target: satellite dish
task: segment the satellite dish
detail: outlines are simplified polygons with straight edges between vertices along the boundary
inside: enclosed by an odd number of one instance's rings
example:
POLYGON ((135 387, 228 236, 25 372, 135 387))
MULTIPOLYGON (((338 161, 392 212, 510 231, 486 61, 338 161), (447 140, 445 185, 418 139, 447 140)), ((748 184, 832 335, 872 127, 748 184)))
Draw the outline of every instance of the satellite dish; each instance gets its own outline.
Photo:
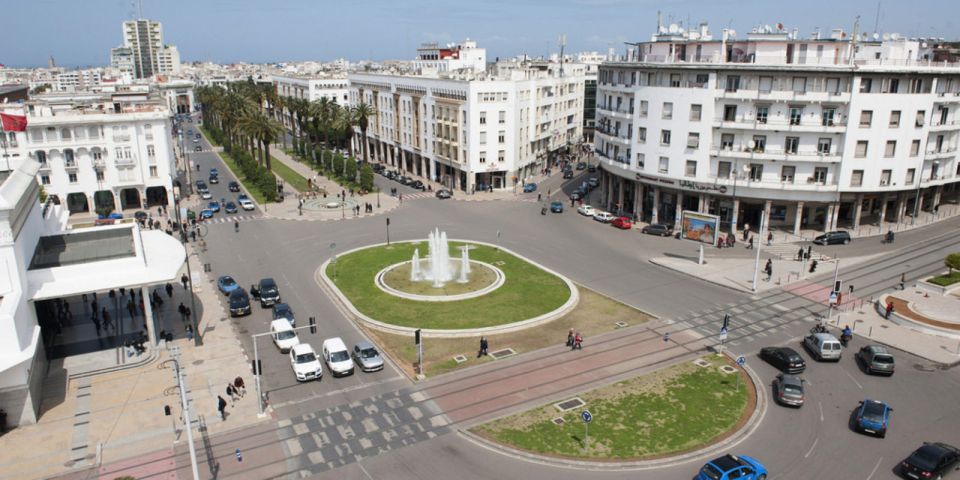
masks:
POLYGON ((751 150, 755 149, 756 145, 755 141, 754 140, 750 140, 748 143, 748 148, 751 150))
POLYGON ((924 41, 921 45, 922 48, 927 48, 928 46, 929 45, 925 42, 924 41))
POLYGON ((895 41, 900 39, 900 35, 897 33, 893 33, 891 34, 890 35, 890 39, 895 41))
POLYGON ((668 29, 669 33, 673 34, 677 33, 679 28, 677 24, 670 24, 668 29))
POLYGON ((874 40, 878 40, 880 36, 878 33, 874 33, 873 36, 873 38, 874 40))
POLYGON ((884 33, 882 36, 883 41, 888 41, 891 39, 891 35, 887 33, 884 33))

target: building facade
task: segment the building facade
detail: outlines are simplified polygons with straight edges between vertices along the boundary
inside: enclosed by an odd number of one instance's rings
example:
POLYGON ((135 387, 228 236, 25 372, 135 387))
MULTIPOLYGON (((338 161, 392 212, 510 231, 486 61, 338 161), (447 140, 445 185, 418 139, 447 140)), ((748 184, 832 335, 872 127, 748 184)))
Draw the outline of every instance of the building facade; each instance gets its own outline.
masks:
POLYGON ((162 23, 145 19, 139 19, 122 22, 123 45, 111 50, 111 66, 125 72, 132 73, 134 79, 148 79, 159 74, 178 74, 180 70, 180 57, 176 46, 163 44, 162 23))
MULTIPOLYGON (((366 103, 375 113, 370 119, 366 139, 370 160, 385 163, 411 174, 439 182, 450 188, 473 193, 476 189, 511 189, 547 167, 551 154, 581 140, 583 124, 584 66, 574 64, 564 64, 564 76, 560 75, 558 64, 523 62, 502 66, 492 73, 439 76, 353 73, 349 75, 351 105, 366 103)), ((356 143, 354 151, 361 155, 361 145, 356 143)), ((363 141, 358 133, 354 141, 363 141)))
POLYGON ((289 97, 303 99, 312 102, 325 98, 343 107, 349 106, 349 81, 345 75, 325 76, 287 76, 273 75, 272 80, 278 94, 282 97, 289 97))
POLYGON ((593 145, 604 173, 601 183, 605 206, 653 223, 675 223, 683 209, 718 215, 727 230, 759 225, 763 212, 772 226, 797 233, 802 229, 858 228, 865 221, 899 221, 915 211, 937 209, 944 194, 956 195, 960 174, 956 155, 960 131, 960 65, 933 61, 924 43, 893 37, 880 40, 834 31, 830 38, 800 39, 795 32, 762 27, 739 41, 727 30, 720 39, 712 39, 705 24, 697 31, 685 32, 675 27, 661 29, 650 41, 638 44, 626 61, 606 62, 600 67, 597 100, 597 128, 593 145))

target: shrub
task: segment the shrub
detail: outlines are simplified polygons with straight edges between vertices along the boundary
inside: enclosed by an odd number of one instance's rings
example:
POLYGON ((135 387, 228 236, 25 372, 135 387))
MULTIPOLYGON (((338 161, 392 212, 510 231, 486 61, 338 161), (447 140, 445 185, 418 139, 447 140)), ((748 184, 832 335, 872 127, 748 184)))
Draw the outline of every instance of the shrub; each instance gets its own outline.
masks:
POLYGON ((357 174, 357 162, 354 157, 350 157, 345 160, 344 168, 345 168, 344 176, 348 182, 356 182, 357 174))
POLYGON ((951 276, 954 270, 960 270, 960 253, 951 253, 945 258, 944 263, 948 268, 951 276))
POLYGON ((360 184, 361 188, 365 191, 373 191, 374 181, 374 173, 372 168, 370 164, 364 163, 360 171, 360 184))

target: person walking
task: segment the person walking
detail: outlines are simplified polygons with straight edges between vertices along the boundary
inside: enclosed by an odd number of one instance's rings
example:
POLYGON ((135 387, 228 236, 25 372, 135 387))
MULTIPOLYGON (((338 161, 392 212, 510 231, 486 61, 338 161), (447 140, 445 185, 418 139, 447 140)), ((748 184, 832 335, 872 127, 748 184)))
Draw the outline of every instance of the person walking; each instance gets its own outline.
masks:
POLYGON ((768 259, 764 270, 767 275, 766 281, 770 281, 772 277, 772 273, 773 269, 772 264, 772 259, 768 259))
POLYGON ((184 273, 181 277, 181 282, 184 289, 185 291, 188 287, 188 278, 186 274, 184 273))
POLYGON ((187 307, 181 302, 178 307, 178 310, 177 310, 180 315, 183 322, 186 322, 186 311, 187 307))
POLYGON ((572 348, 572 350, 582 350, 582 343, 583 339, 580 333, 581 332, 576 332, 574 336, 572 348))
POLYGON ((241 376, 237 376, 234 380, 234 388, 241 398, 245 396, 245 385, 243 380, 241 376))
POLYGON ((171 284, 170 283, 166 283, 165 288, 165 290, 169 298, 172 298, 173 290, 173 288, 171 284))
POLYGON ((753 249, 754 247, 754 237, 752 236, 750 236, 748 240, 748 245, 745 247, 748 249, 753 249))
POLYGON ((748 238, 750 233, 750 228, 749 224, 745 224, 743 232, 743 239, 745 242, 748 238))
POLYGON ((136 312, 137 310, 136 305, 132 299, 130 301, 129 299, 126 307, 132 321, 136 316, 136 312))
POLYGON ((797 256, 797 261, 803 261, 804 257, 804 251, 803 247, 800 247, 797 256))
POLYGON ((232 383, 228 383, 226 387, 226 392, 230 399, 230 406, 235 407, 236 402, 240 399, 235 388, 232 383))
POLYGON ((569 329, 566 344, 567 347, 572 347, 574 343, 574 329, 569 329))
POLYGON ((888 301, 888 302, 885 308, 885 319, 889 319, 890 315, 894 312, 894 305, 892 301, 888 301))
POLYGON ((111 318, 109 313, 105 306, 103 307, 101 314, 104 329, 108 330, 113 327, 111 318))
POLYGON ((225 420, 226 413, 225 411, 227 404, 227 402, 222 396, 218 395, 218 410, 221 420, 225 420))
POLYGON ((806 252, 806 259, 811 259, 812 257, 812 246, 808 246, 806 252))
POLYGON ((900 279, 899 285, 899 289, 902 291, 905 290, 905 286, 906 278, 905 273, 902 273, 900 279))
POLYGON ((488 342, 485 337, 481 337, 480 342, 480 348, 478 354, 478 359, 482 356, 488 355, 488 342))
POLYGON ((772 246, 773 236, 772 232, 768 232, 767 241, 767 246, 772 246))

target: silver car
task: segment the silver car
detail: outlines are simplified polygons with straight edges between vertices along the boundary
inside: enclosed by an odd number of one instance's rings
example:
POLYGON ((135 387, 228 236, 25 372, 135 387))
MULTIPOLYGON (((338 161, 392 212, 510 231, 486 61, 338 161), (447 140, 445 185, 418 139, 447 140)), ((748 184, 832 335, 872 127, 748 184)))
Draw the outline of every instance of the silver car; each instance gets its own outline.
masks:
POLYGON ((785 374, 778 374, 773 384, 777 402, 782 405, 786 405, 798 407, 802 406, 804 402, 804 395, 803 380, 799 377, 795 375, 785 374))
POLYGON ((352 355, 356 364, 359 365, 360 369, 365 372, 372 372, 384 369, 384 362, 380 354, 373 344, 368 341, 364 340, 355 345, 352 355))

